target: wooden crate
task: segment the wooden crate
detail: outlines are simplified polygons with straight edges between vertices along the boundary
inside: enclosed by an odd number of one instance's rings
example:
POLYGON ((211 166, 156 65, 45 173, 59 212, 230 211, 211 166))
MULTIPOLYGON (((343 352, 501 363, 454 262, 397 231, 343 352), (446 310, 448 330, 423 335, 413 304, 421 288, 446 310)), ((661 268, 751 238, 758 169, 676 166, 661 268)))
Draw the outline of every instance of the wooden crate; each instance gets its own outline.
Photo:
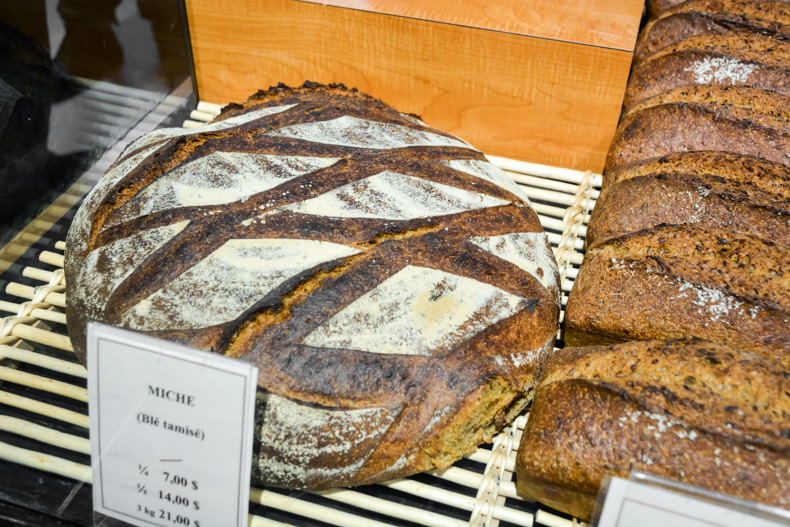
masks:
POLYGON ((255 91, 281 82, 296 86, 307 80, 325 83, 342 82, 380 98, 402 111, 418 114, 429 124, 462 137, 487 153, 533 162, 600 173, 619 115, 643 5, 642 0, 464 0, 442 1, 402 0, 339 0, 330 5, 294 0, 185 0, 199 100, 221 103, 242 100, 255 91))

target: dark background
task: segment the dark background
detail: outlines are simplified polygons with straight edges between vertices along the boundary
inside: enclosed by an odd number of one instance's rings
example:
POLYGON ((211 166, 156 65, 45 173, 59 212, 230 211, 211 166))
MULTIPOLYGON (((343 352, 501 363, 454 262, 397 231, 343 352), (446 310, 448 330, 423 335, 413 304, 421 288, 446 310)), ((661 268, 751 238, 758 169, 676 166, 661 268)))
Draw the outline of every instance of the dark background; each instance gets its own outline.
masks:
POLYGON ((96 159, 157 105, 171 91, 190 77, 182 0, 0 0, 0 247, 4 244, 91 165, 96 159))

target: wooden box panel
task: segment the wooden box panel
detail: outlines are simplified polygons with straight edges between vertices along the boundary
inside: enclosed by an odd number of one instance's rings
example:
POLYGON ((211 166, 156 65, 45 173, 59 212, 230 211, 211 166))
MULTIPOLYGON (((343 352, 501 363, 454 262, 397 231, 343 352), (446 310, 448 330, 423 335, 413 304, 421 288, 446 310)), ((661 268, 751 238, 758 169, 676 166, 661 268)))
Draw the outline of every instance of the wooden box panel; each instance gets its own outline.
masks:
POLYGON ((374 95, 402 111, 418 114, 429 124, 458 135, 489 154, 557 166, 600 172, 618 119, 642 8, 641 0, 500 0, 490 3, 473 0, 446 2, 398 2, 343 0, 348 5, 363 5, 365 10, 290 0, 186 0, 199 100, 222 103, 242 100, 255 91, 281 82, 296 86, 307 80, 325 83, 340 82, 374 95))

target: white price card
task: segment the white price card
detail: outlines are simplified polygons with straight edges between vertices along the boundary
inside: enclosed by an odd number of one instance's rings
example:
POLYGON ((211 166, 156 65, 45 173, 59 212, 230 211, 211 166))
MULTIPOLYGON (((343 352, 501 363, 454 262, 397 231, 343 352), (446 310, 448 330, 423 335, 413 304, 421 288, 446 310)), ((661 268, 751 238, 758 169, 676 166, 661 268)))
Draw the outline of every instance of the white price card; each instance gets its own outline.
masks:
POLYGON ((614 477, 609 480, 604 503, 595 526, 600 527, 623 527, 627 526, 654 527, 741 527, 747 525, 753 527, 774 527, 790 525, 790 512, 706 490, 642 473, 633 473, 630 480, 614 477))
POLYGON ((185 527, 246 526, 248 521, 249 491, 257 368, 250 364, 212 353, 196 350, 141 334, 91 322, 88 328, 88 383, 94 510, 136 526, 185 527))

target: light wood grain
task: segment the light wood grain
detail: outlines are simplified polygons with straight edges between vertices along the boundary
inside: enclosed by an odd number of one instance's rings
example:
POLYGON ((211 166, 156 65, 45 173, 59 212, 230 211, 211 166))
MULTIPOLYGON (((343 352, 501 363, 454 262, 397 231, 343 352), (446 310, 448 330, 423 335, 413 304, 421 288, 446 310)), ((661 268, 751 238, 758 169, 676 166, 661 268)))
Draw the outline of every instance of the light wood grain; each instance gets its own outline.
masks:
POLYGON ((186 0, 199 99, 215 102, 240 101, 259 89, 282 82, 293 86, 309 80, 325 83, 340 82, 379 97, 399 110, 419 114, 427 123, 460 136, 487 153, 555 166, 600 172, 617 122, 631 58, 631 52, 550 39, 533 37, 288 0, 186 0))
POLYGON ((400 0, 396 2, 389 0, 302 0, 323 4, 480 28, 605 47, 629 51, 634 49, 638 26, 633 22, 640 19, 644 4, 643 0, 532 0, 528 2, 521 0, 400 0))

